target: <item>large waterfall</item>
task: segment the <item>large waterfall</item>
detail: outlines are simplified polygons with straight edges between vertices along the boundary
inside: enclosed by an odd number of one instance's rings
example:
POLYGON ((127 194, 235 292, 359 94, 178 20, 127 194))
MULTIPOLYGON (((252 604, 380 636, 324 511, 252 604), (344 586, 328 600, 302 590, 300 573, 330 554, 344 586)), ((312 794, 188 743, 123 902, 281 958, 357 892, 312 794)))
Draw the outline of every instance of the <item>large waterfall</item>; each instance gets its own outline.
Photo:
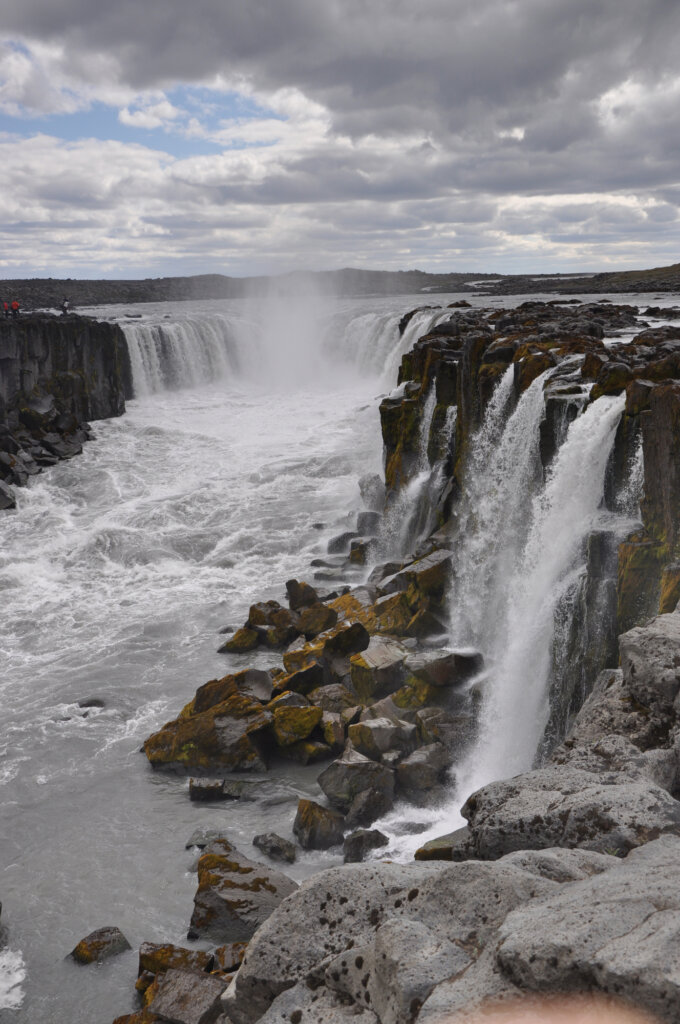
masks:
MULTIPOLYGON (((512 775, 531 766, 549 717, 549 687, 553 639, 558 608, 573 575, 584 570, 587 538, 601 520, 605 470, 624 403, 624 396, 600 399, 573 422, 551 468, 544 486, 537 487, 531 469, 505 483, 515 493, 512 502, 504 502, 500 519, 483 524, 492 564, 479 564, 483 538, 474 539, 478 572, 483 584, 483 596, 476 605, 484 626, 484 650, 489 663, 479 740, 466 765, 459 770, 462 785, 473 789, 496 778, 512 775)), ((528 447, 538 446, 535 413, 529 423, 528 447)), ((516 412, 536 404, 530 388, 516 412)), ((454 600, 451 614, 455 622, 461 606, 454 600)), ((462 555, 464 560, 467 538, 461 538, 462 555)), ((541 378, 533 384, 541 394, 541 378)), ((466 617, 470 607, 463 605, 466 617)))

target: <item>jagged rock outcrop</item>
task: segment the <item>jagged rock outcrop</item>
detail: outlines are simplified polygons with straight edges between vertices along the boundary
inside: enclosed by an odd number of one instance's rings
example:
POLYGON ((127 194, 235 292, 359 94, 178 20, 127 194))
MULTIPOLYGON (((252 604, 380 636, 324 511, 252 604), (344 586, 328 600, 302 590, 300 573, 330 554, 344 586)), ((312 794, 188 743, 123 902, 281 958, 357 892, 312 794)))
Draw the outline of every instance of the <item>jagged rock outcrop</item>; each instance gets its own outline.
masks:
POLYGON ((12 507, 4 489, 9 485, 22 485, 41 468, 78 454, 89 434, 88 421, 121 415, 125 409, 125 398, 131 396, 132 390, 128 351, 124 336, 118 326, 75 316, 56 317, 35 314, 0 322, 0 482, 4 482, 1 507, 12 507))
POLYGON ((337 867, 312 878, 278 908, 252 939, 241 968, 222 1001, 233 1024, 270 1024, 287 1019, 310 1021, 331 1010, 342 1022, 356 1016, 383 1024, 409 1024, 414 1020, 436 1023, 443 1014, 472 1009, 490 997, 524 992, 595 991, 615 993, 671 1022, 677 1019, 680 1003, 675 944, 680 912, 680 838, 666 836, 632 852, 625 860, 581 850, 522 851, 490 863, 400 865, 388 863, 337 867))

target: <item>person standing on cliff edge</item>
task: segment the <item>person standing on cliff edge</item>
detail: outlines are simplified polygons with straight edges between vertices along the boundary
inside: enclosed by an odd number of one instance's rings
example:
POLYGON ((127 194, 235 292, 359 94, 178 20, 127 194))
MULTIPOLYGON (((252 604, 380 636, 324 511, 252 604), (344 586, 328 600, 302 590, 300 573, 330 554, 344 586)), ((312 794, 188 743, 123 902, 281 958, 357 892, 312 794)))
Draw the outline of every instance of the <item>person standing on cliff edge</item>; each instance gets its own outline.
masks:
POLYGON ((11 302, 11 308, 12 316, 16 318, 18 316, 20 305, 19 307, 19 303, 16 299, 11 302))
POLYGON ((62 315, 67 315, 69 311, 69 299, 65 296, 61 305, 61 309, 62 315))

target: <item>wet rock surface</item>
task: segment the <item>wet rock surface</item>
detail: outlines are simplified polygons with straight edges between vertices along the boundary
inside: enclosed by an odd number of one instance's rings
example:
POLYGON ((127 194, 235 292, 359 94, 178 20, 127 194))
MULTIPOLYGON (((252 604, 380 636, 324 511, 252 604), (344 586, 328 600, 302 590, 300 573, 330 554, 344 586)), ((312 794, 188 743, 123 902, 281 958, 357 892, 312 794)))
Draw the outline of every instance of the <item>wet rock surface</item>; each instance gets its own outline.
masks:
POLYGON ((130 944, 118 927, 108 926, 96 930, 81 940, 69 955, 76 963, 83 964, 99 963, 106 959, 117 955, 130 949, 130 944))
POLYGON ((297 888, 297 884, 286 875, 263 864, 249 859, 241 853, 226 839, 218 839, 207 845, 198 863, 198 883, 189 933, 191 937, 207 937, 219 943, 229 943, 248 940, 282 900, 297 888))

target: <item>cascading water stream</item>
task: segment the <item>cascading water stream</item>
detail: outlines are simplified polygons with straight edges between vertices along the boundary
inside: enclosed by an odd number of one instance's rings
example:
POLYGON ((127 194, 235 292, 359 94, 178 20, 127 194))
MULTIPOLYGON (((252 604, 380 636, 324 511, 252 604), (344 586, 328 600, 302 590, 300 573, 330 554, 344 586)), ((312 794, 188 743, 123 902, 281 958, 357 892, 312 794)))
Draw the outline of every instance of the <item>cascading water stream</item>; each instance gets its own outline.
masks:
POLYGON ((376 546, 381 556, 387 558, 398 558, 407 555, 414 547, 420 538, 427 535, 434 525, 435 504, 442 478, 442 470, 456 418, 449 417, 444 425, 445 436, 440 442, 444 455, 432 465, 429 458, 430 436, 436 404, 436 381, 433 379, 424 404, 419 427, 416 458, 411 477, 407 484, 400 488, 387 508, 382 520, 376 546))
POLYGON ((506 608, 508 580, 516 570, 526 542, 532 496, 541 478, 539 451, 539 428, 544 415, 543 387, 550 370, 538 377, 525 392, 511 416, 507 415, 513 392, 514 367, 510 365, 494 391, 481 427, 472 441, 465 481, 465 493, 460 509, 454 560, 455 569, 450 600, 452 642, 459 646, 474 646, 484 651, 490 649, 506 608))
POLYGON ((495 623, 495 638, 490 651, 490 678, 484 704, 479 741, 459 777, 469 791, 492 780, 514 774, 531 766, 548 719, 550 672, 555 613, 574 572, 585 562, 585 539, 597 524, 599 507, 603 497, 606 466, 626 396, 600 398, 571 424, 564 444, 558 452, 544 488, 533 498, 528 538, 514 573, 506 582, 505 615, 495 623))
POLYGON ((181 322, 124 324, 133 377, 133 384, 136 397, 153 394, 171 389, 192 387, 237 374, 239 367, 233 330, 225 317, 190 317, 181 322))

